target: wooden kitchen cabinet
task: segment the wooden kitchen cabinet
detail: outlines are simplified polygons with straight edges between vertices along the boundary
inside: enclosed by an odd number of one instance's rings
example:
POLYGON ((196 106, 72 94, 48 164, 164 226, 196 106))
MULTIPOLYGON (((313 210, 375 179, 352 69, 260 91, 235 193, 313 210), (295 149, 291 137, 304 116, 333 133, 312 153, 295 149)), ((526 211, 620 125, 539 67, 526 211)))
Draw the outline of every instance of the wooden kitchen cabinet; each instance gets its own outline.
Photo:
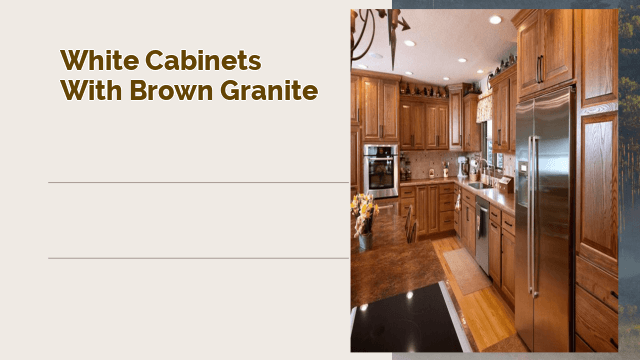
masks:
POLYGON ((478 94, 471 93, 464 96, 463 101, 464 124, 463 149, 465 151, 481 151, 481 125, 476 122, 477 114, 478 94))
POLYGON ((471 256, 475 257, 475 241, 476 243, 475 234, 475 206, 464 201, 462 202, 461 223, 463 240, 462 241, 465 246, 471 255, 471 256))
POLYGON ((578 11, 580 15, 580 50, 581 72, 580 76, 581 84, 581 103, 583 108, 589 106, 599 105, 618 101, 618 9, 587 9, 578 11))
POLYGON ((428 103, 426 109, 426 149, 431 150, 444 150, 449 149, 448 134, 448 109, 446 105, 438 104, 432 104, 428 103))
POLYGON ((418 220, 417 231, 418 235, 424 235, 428 233, 427 226, 428 228, 428 206, 427 208, 428 198, 427 187, 423 185, 424 186, 417 186, 417 191, 416 200, 417 198, 416 210, 417 222, 418 220))
POLYGON ((449 96, 449 108, 448 112, 449 124, 449 129, 448 133, 449 137, 449 149, 453 151, 465 151, 465 147, 464 110, 464 103, 463 99, 465 91, 471 87, 471 84, 463 83, 450 85, 448 86, 449 96))
POLYGON ((350 98, 351 106, 351 115, 350 113, 351 121, 351 125, 360 126, 360 94, 361 90, 360 83, 360 76, 351 75, 351 94, 350 98))
POLYGON ((427 212, 428 223, 427 228, 427 232, 430 234, 439 233, 439 211, 438 207, 439 199, 439 192, 438 185, 429 185, 427 188, 428 195, 427 212))
POLYGON ((399 105, 399 81, 386 79, 381 79, 370 77, 362 77, 361 81, 362 93, 362 97, 361 101, 362 107, 360 111, 363 124, 363 138, 365 142, 397 142, 399 138, 398 111, 399 105))
POLYGON ((351 150, 351 160, 350 158, 351 174, 350 182, 351 188, 351 199, 355 195, 362 192, 362 162, 361 164, 362 156, 362 149, 361 134, 360 127, 356 125, 351 125, 351 132, 350 142, 351 150))
POLYGON ((522 10, 511 20, 518 31, 517 39, 518 45, 518 91, 520 99, 562 83, 575 80, 574 67, 574 9, 539 9, 537 10, 522 10))
POLYGON ((402 151, 411 150, 425 150, 425 133, 426 111, 426 107, 425 103, 420 102, 402 101, 400 103, 400 129, 401 133, 400 140, 400 147, 402 151))
POLYGON ((490 84, 493 90, 492 96, 493 110, 492 135, 492 145, 493 151, 498 153, 511 152, 515 153, 515 111, 517 103, 517 65, 513 65, 490 80, 490 84))
POLYGON ((578 147, 579 157, 577 190, 579 188, 577 205, 579 227, 576 248, 576 254, 617 277, 618 271, 618 161, 618 120, 617 113, 606 113, 597 115, 581 117, 581 134, 578 147))
POLYGON ((502 256, 501 239, 501 227, 493 221, 490 221, 489 234, 489 275, 492 277, 494 285, 499 289, 501 288, 502 256))
POLYGON ((503 295, 508 302, 515 305, 515 296, 514 298, 515 290, 515 237, 503 228, 501 232, 502 236, 502 255, 501 262, 502 260, 501 288, 503 295))

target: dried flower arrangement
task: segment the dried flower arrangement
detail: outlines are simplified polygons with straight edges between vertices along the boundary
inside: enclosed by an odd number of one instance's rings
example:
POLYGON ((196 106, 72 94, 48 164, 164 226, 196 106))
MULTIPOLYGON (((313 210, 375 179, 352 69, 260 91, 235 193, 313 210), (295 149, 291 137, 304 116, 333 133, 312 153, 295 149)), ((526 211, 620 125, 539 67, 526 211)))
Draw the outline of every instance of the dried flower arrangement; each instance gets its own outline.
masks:
POLYGON ((374 217, 379 214, 379 210, 378 205, 373 203, 373 195, 360 194, 353 197, 351 204, 351 213, 357 218, 355 227, 356 233, 354 236, 370 234, 372 227, 374 217))

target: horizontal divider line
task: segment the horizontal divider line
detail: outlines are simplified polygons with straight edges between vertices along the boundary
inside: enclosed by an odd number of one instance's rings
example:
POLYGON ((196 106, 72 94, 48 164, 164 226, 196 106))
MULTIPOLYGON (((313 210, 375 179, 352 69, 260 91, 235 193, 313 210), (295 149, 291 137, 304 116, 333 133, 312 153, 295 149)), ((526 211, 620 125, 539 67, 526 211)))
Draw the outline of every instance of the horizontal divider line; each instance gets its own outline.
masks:
POLYGON ((348 257, 49 257, 48 260, 348 260, 348 257))
POLYGON ((286 182, 248 182, 229 182, 222 181, 218 182, 47 182, 50 184, 348 184, 351 183, 347 181, 339 182, 286 182))

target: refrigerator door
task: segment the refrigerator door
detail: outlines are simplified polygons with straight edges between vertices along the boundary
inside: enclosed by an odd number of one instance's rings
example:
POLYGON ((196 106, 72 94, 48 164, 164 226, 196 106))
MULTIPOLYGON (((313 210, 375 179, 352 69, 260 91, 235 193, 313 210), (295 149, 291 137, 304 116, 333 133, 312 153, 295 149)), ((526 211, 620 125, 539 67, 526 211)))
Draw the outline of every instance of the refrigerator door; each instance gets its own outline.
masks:
POLYGON ((570 176, 570 164, 572 144, 572 113, 573 87, 564 89, 535 99, 534 136, 532 147, 534 164, 532 173, 534 181, 533 222, 534 235, 532 239, 533 267, 532 282, 534 295, 534 317, 533 352, 568 352, 570 348, 571 271, 573 253, 570 226, 571 215, 570 176))
POLYGON ((515 274, 515 326, 519 335, 530 350, 534 351, 534 301, 530 291, 532 287, 531 280, 531 263, 528 220, 529 216, 529 175, 531 170, 529 166, 531 140, 534 134, 534 99, 516 105, 516 163, 517 167, 515 189, 516 201, 516 234, 515 255, 516 259, 515 274))

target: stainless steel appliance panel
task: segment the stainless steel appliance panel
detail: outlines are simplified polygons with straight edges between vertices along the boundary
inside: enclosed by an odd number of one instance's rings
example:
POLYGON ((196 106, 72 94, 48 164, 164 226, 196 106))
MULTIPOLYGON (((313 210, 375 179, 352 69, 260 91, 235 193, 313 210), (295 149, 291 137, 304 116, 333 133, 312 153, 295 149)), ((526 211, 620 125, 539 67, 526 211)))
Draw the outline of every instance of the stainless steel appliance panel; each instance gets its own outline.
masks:
POLYGON ((476 239, 476 261, 486 274, 489 274, 489 236, 488 232, 489 224, 489 202, 476 195, 476 229, 475 233, 476 239))
POLYGON ((531 264, 528 221, 529 215, 529 184, 528 179, 530 170, 529 166, 530 154, 530 140, 534 132, 534 101, 530 100, 517 105, 516 110, 516 163, 518 167, 516 175, 516 235, 515 254, 516 258, 515 275, 516 282, 515 287, 515 324, 517 332, 529 349, 533 351, 533 318, 534 314, 533 299, 530 291, 531 287, 531 264))
POLYGON ((376 198, 380 198, 397 197, 399 192, 399 170, 398 145, 386 144, 369 144, 364 146, 364 193, 371 194, 376 198))

